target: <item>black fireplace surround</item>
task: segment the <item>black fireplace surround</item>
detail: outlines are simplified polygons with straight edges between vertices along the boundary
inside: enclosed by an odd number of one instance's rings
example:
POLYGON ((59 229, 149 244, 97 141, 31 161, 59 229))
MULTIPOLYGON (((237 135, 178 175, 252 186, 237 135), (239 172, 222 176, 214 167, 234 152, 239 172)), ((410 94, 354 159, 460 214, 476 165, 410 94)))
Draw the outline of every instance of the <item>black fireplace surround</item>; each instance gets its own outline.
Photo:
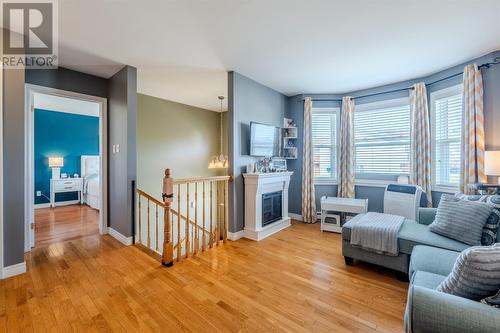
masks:
POLYGON ((283 191, 275 191, 277 192, 266 193, 262 195, 262 225, 263 227, 279 220, 282 219, 282 201, 283 191))

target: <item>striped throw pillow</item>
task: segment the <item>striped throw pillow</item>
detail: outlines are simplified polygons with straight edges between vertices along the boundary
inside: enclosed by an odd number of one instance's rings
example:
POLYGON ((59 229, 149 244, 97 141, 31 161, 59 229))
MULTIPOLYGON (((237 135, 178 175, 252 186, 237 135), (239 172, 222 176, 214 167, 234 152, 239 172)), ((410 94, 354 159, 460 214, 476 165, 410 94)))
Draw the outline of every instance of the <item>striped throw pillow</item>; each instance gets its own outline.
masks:
POLYGON ((481 245, 483 229, 493 209, 493 207, 485 203, 460 200, 453 195, 443 194, 437 209, 436 216, 434 222, 429 225, 429 230, 433 232, 452 239, 471 245, 481 245))
POLYGON ((458 193, 454 195, 461 200, 471 201, 484 202, 492 206, 493 210, 490 215, 484 227, 481 241, 481 245, 493 245, 496 241, 498 236, 500 225, 500 195, 467 195, 458 193))
POLYGON ((448 276, 437 288, 438 291, 478 301, 484 298, 492 295, 500 289, 500 244, 496 244, 492 246, 484 246, 472 247, 463 251, 458 257, 451 272, 448 276))

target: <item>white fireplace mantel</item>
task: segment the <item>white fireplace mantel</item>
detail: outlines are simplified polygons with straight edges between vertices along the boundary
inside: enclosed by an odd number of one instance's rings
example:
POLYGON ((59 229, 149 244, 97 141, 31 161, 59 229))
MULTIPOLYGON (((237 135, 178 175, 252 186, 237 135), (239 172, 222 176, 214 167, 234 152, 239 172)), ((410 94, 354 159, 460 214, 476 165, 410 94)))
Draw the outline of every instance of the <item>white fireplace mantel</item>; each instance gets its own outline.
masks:
POLYGON ((274 173, 249 173, 243 174, 245 186, 245 220, 244 237, 258 241, 263 239, 289 226, 290 226, 290 217, 288 217, 288 190, 291 176, 294 172, 276 172, 274 173), (282 191, 282 218, 266 226, 262 226, 262 195, 268 193, 282 191))

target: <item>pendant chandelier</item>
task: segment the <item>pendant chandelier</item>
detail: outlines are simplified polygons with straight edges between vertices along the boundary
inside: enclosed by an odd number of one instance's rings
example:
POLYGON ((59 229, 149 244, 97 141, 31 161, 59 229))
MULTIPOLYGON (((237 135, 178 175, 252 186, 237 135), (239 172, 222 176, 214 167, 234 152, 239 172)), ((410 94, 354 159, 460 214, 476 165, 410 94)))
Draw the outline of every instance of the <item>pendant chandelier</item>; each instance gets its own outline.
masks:
POLYGON ((223 136, 222 125, 223 127, 222 120, 223 104, 224 96, 217 96, 220 101, 220 152, 219 156, 214 156, 212 160, 209 163, 208 168, 211 169, 224 169, 228 168, 228 158, 223 153, 223 136))

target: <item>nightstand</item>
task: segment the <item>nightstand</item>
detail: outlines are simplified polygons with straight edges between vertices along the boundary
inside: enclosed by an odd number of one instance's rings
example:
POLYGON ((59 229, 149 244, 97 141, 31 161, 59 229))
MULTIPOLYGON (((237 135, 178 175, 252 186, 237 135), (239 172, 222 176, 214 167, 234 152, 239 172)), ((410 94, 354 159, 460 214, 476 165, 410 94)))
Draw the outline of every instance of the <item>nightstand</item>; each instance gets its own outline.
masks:
POLYGON ((78 200, 81 204, 83 199, 82 193, 83 189, 83 178, 67 178, 63 179, 51 179, 50 184, 50 206, 55 207, 55 193, 74 192, 78 192, 78 200))

